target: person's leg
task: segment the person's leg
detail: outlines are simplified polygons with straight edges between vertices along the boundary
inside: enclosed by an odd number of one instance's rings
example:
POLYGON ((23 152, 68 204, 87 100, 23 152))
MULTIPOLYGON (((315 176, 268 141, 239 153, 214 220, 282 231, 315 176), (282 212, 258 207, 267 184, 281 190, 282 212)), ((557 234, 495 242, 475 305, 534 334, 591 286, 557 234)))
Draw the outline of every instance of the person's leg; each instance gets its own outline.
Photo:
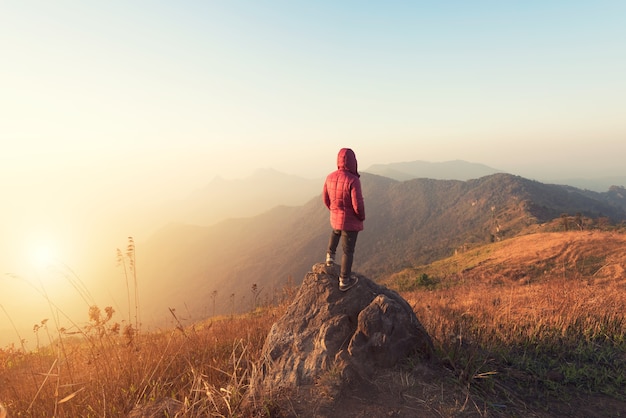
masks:
POLYGON ((351 270, 353 262, 353 258, 358 234, 358 231, 342 231, 341 233, 342 237, 343 251, 340 277, 342 278, 349 279, 351 274, 351 270))
POLYGON ((330 235, 327 253, 326 263, 329 265, 334 263, 335 254, 341 237, 341 230, 332 230, 330 235))

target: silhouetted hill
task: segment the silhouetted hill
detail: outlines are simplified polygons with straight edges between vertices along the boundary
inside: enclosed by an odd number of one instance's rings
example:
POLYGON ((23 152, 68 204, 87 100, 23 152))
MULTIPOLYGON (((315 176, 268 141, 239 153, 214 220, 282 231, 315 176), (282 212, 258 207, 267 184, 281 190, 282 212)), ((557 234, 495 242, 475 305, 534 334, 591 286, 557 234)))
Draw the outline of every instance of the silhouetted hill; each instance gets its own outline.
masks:
POLYGON ((590 198, 601 201, 613 206, 626 210, 626 189, 621 186, 612 186, 605 192, 596 192, 588 190, 579 190, 572 187, 572 191, 580 193, 590 198))
POLYGON ((308 179, 293 175, 282 173, 272 169, 258 169, 250 176, 240 179, 229 180, 217 177, 212 180, 204 187, 199 189, 183 200, 175 202, 170 202, 172 221, 198 225, 209 225, 228 218, 255 216, 278 205, 302 205, 317 194, 321 193, 323 179, 308 179))
POLYGON ((376 164, 363 171, 383 176, 397 180, 402 181, 418 178, 426 178, 446 180, 465 180, 474 179, 501 172, 501 171, 482 164, 459 160, 454 161, 440 162, 414 161, 385 164, 376 164))
MULTIPOLYGON (((367 217, 364 230, 358 238, 354 269, 374 279, 405 268, 430 262, 453 254, 455 250, 506 238, 538 229, 538 225, 558 217, 564 213, 592 218, 606 216, 618 222, 626 218, 625 210, 571 187, 545 184, 506 174, 496 174, 469 181, 418 179, 401 182, 363 172, 362 179, 367 217)), ((193 316, 212 314, 212 292, 217 290, 216 313, 227 313, 251 309, 253 300, 252 285, 257 284, 260 300, 271 299, 281 292, 289 277, 299 280, 314 264, 323 260, 330 230, 327 210, 318 195, 302 206, 292 207, 280 206, 254 217, 228 220, 209 227, 171 225, 163 229, 140 249, 143 263, 140 267, 143 283, 149 283, 149 291, 143 292, 142 304, 153 307, 143 311, 165 311, 167 307, 185 308, 193 316)))
POLYGON ((612 176, 608 177, 580 178, 554 179, 549 182, 570 185, 577 188, 599 192, 603 192, 608 190, 614 186, 622 187, 626 186, 626 176, 612 176))
POLYGON ((620 207, 626 211, 626 189, 622 186, 611 186, 607 192, 601 194, 604 200, 610 204, 620 207))

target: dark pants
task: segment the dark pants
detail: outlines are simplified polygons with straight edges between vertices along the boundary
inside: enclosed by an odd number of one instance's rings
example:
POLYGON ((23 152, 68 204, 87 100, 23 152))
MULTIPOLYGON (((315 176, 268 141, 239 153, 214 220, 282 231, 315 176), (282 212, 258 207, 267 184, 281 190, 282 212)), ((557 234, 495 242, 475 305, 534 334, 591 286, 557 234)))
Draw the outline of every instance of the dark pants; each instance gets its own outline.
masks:
POLYGON ((333 230, 330 236, 328 248, 328 253, 334 258, 339 242, 340 238, 342 238, 343 252, 341 263, 341 270, 340 277, 347 279, 350 277, 355 247, 358 234, 358 231, 349 231, 333 230))

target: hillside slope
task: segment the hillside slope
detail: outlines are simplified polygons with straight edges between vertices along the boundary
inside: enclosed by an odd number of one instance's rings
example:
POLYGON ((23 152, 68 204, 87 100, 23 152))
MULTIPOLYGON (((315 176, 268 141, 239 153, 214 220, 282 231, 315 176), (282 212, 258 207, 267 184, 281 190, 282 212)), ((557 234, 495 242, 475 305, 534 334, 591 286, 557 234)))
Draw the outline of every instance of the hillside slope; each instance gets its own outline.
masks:
POLYGON ((568 232, 540 232, 512 238, 501 242, 484 245, 429 264, 408 269, 392 274, 385 282, 401 288, 411 287, 416 279, 423 274, 427 275, 431 281, 444 282, 471 281, 475 280, 492 282, 505 281, 516 281, 527 283, 546 278, 584 279, 599 283, 605 280, 626 280, 626 254, 623 250, 626 246, 626 234, 614 232, 598 231, 570 231, 568 232))

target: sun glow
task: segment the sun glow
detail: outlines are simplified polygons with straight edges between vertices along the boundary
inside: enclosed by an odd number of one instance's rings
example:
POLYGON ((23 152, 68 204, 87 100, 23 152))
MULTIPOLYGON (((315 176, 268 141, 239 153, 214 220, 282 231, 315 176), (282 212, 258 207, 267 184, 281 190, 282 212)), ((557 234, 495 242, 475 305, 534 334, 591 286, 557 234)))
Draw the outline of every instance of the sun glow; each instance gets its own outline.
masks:
POLYGON ((42 240, 34 244, 29 251, 29 255, 30 261, 33 266, 37 268, 47 268, 57 260, 59 255, 58 250, 58 245, 51 240, 42 240))

